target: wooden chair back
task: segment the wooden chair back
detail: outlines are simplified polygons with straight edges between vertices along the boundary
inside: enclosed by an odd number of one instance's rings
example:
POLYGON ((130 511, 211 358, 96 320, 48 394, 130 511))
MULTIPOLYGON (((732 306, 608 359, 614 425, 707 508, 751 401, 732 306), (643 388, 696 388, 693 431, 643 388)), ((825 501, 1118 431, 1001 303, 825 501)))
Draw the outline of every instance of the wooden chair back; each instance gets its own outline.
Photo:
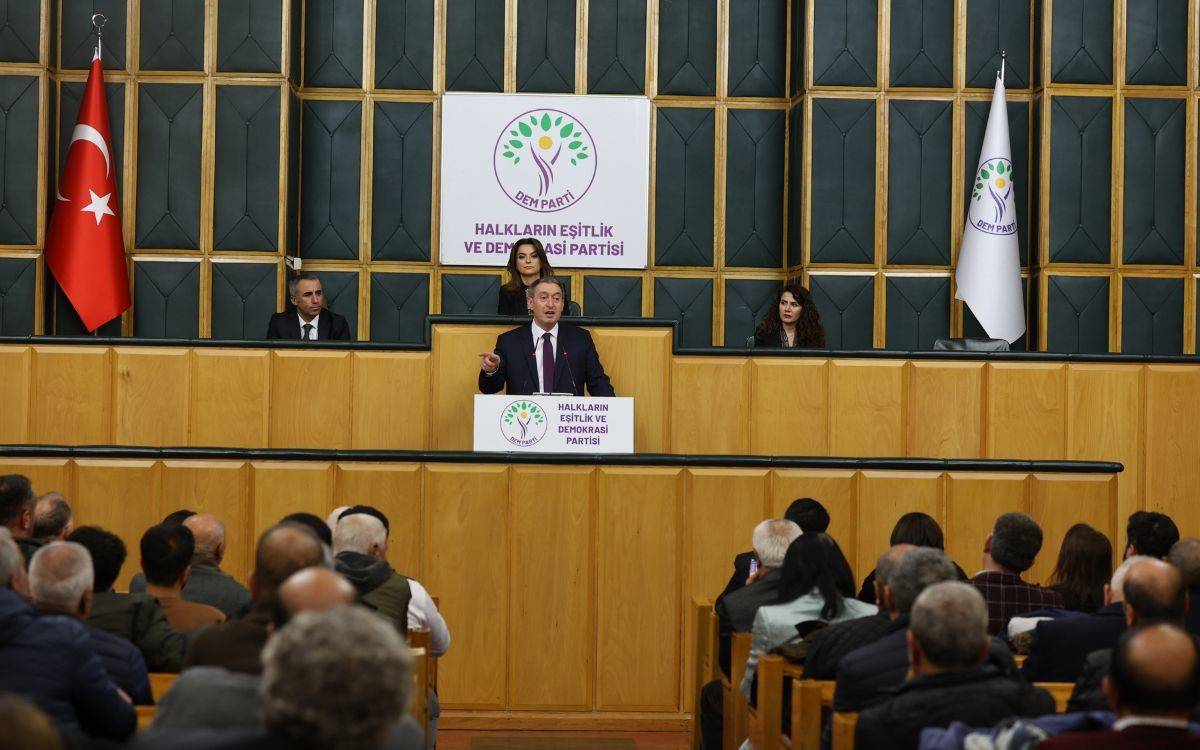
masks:
POLYGON ((137 731, 141 731, 147 728, 152 722, 156 713, 156 706, 140 706, 135 706, 137 718, 137 731))
POLYGON ((746 671, 746 664, 750 653, 751 633, 735 633, 731 637, 730 675, 727 683, 722 677, 724 698, 723 703, 723 724, 724 740, 723 747, 736 749, 747 739, 749 719, 748 715, 749 705, 740 690, 740 685, 746 671))
POLYGON ((410 646, 413 650, 414 661, 415 683, 409 712, 421 727, 424 734, 428 737, 431 719, 429 702, 431 693, 436 691, 437 682, 436 667, 437 658, 430 656, 430 632, 425 629, 410 629, 408 634, 410 646))
POLYGON ((169 689, 171 688, 178 677, 178 674, 172 673, 148 673, 151 692, 154 702, 158 703, 169 689))
POLYGON ((832 708, 835 681, 822 681, 799 679, 793 679, 792 704, 791 745, 794 750, 821 750, 823 709, 832 708))
POLYGON ((1068 682, 1037 682, 1035 685, 1048 691, 1055 700, 1057 713, 1064 713, 1067 709, 1067 705, 1074 688, 1074 683, 1068 682))
POLYGON ((719 673, 717 646, 717 632, 716 617, 711 599, 704 597, 693 597, 691 613, 695 636, 693 655, 693 719, 691 745, 693 750, 700 750, 702 744, 701 725, 701 693, 705 684, 713 679, 714 666, 719 673))
POLYGON ((832 716, 832 750, 854 750, 855 735, 858 713, 854 712, 834 712, 832 716))

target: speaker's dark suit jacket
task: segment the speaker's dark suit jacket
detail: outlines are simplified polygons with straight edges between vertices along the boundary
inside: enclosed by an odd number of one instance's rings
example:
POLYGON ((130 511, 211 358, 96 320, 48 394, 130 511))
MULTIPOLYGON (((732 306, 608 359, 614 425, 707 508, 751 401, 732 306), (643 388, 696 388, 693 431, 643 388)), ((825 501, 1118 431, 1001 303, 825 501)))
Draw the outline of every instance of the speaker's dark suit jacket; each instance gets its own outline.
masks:
MULTIPOLYGON (((317 340, 336 340, 349 341, 353 340, 346 318, 326 309, 321 312, 317 318, 317 340)), ((297 313, 294 309, 272 315, 269 324, 266 339, 284 339, 301 340, 301 328, 297 313)))
MULTIPOLYGON (((559 327, 553 388, 547 391, 584 396, 584 387, 591 396, 610 397, 616 395, 602 366, 590 334, 586 330, 570 324, 559 323, 559 327)), ((501 358, 498 370, 490 375, 481 370, 477 381, 481 392, 487 394, 497 393, 504 387, 508 395, 531 395, 539 390, 539 380, 534 352, 540 341, 535 343, 530 325, 522 325, 498 336, 494 352, 501 358)))
POLYGON ((1033 634, 1029 655, 1021 670, 1030 682, 1074 682, 1079 678, 1088 654, 1099 649, 1112 648, 1126 628, 1125 616, 1122 604, 1118 602, 1101 608, 1093 615, 1083 615, 1043 621, 1037 624, 1033 634))

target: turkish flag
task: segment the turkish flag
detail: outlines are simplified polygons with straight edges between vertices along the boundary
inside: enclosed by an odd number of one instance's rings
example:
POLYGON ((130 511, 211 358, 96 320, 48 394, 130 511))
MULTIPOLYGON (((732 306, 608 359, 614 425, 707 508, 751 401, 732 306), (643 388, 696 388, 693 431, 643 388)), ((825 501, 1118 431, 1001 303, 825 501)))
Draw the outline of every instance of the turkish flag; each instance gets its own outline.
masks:
POLYGON ((52 213, 46 239, 45 256, 49 268, 89 331, 93 331, 131 307, 115 169, 115 164, 101 62, 98 56, 93 60, 77 120, 67 151, 66 161, 52 213))

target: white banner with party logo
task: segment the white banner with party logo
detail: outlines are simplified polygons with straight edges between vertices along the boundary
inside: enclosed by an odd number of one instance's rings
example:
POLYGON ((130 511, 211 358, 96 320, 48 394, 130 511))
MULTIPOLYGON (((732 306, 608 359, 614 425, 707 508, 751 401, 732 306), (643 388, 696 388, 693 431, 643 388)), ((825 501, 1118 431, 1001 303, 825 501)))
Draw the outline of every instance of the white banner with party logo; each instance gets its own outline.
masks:
POLYGON ((477 395, 474 402, 474 433, 473 450, 493 452, 582 453, 632 453, 634 449, 634 399, 629 397, 601 397, 477 395))
POLYGON ((505 266, 511 242, 527 235, 542 240, 552 266, 567 268, 643 268, 647 267, 650 103, 646 97, 446 93, 442 103, 440 262, 447 265, 505 266))

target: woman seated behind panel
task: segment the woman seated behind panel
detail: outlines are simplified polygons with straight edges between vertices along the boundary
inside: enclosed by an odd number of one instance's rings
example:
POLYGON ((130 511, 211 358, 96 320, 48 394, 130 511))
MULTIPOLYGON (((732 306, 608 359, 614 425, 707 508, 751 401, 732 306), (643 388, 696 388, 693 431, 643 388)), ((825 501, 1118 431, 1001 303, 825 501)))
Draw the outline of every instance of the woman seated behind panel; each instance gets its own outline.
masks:
POLYGON ((767 348, 826 348, 826 342, 817 307, 810 292, 796 280, 788 280, 776 296, 773 304, 768 308, 753 337, 753 346, 767 348))
MULTIPOLYGON (((507 265, 508 281, 500 288, 499 293, 497 315, 526 316, 530 314, 526 292, 528 286, 539 278, 554 275, 542 243, 536 238, 529 237, 516 240, 512 245, 507 265)), ((570 300, 568 295, 564 302, 564 314, 570 314, 570 300)))

